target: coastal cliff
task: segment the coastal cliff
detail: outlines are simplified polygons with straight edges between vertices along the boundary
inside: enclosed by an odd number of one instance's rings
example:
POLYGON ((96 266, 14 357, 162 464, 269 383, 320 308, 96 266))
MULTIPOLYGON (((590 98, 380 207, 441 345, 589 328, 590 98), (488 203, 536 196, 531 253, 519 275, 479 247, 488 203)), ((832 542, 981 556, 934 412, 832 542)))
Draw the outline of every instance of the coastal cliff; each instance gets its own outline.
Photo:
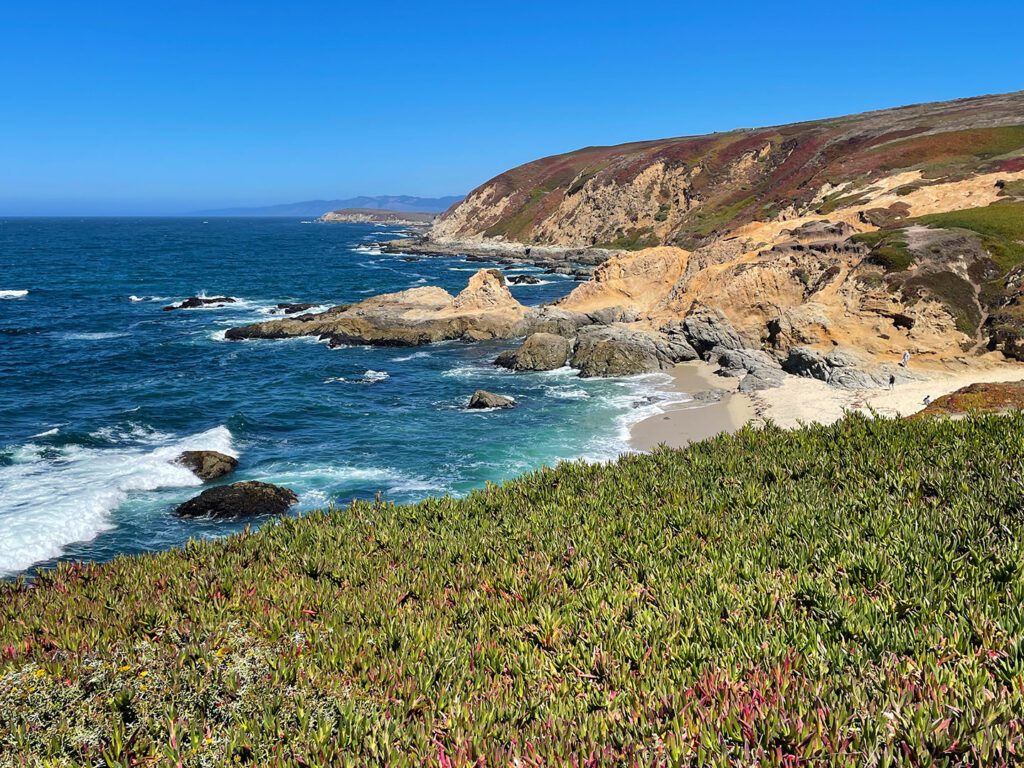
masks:
MULTIPOLYGON (((435 221, 427 237, 387 244, 388 249, 465 254, 484 260, 540 263, 577 274, 583 282, 553 306, 527 309, 507 295, 498 313, 461 308, 459 299, 437 289, 418 289, 323 313, 230 330, 228 339, 316 334, 337 343, 416 344, 449 339, 517 338, 542 331, 572 339, 569 363, 586 375, 619 375, 654 370, 698 357, 741 379, 744 392, 779 386, 788 372, 852 390, 885 386, 914 377, 898 362, 908 354, 921 364, 1024 358, 1024 92, 888 110, 807 123, 581 150, 524 164, 485 183, 435 221)), ((518 370, 534 355, 504 361, 518 370)), ((473 278, 494 288, 495 278, 473 278)))
POLYGON ((677 245, 691 250, 726 235, 751 222, 784 221, 803 216, 845 211, 858 205, 884 179, 883 187, 903 193, 985 173, 1011 174, 1024 170, 1024 92, 905 107, 846 117, 765 128, 583 149, 526 163, 484 183, 439 218, 431 233, 436 241, 472 241, 491 240, 575 247, 634 248, 657 245, 677 245))
POLYGON ((616 308, 651 330, 671 329, 695 312, 711 313, 736 332, 741 347, 767 351, 779 364, 806 372, 838 346, 872 362, 897 359, 905 352, 938 362, 996 351, 1016 360, 1024 356, 1024 312, 1019 310, 1024 249, 1024 91, 776 127, 585 149, 528 163, 484 183, 435 222, 429 237, 441 246, 596 247, 619 250, 558 306, 585 313, 616 308))
POLYGON ((317 220, 324 223, 366 223, 386 225, 399 225, 420 226, 429 225, 436 220, 438 214, 429 212, 395 211, 364 208, 346 208, 327 212, 320 216, 317 220))

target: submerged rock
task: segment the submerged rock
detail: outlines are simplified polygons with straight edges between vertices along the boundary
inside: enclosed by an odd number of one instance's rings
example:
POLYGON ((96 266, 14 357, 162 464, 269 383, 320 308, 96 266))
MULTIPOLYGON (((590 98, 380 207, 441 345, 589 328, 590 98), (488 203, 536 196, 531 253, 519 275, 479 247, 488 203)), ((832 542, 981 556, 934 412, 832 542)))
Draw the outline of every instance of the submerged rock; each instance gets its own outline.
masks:
POLYGON ((238 460, 228 455, 213 450, 198 450, 194 451, 185 451, 177 457, 176 462, 188 468, 202 480, 209 481, 231 473, 238 465, 238 460))
POLYGON ((182 309, 191 309, 209 306, 223 306, 223 305, 238 302, 235 298, 226 296, 212 297, 204 297, 192 296, 176 304, 168 305, 163 307, 163 311, 170 311, 182 309))
POLYGON ((211 488, 178 506, 174 513, 182 517, 205 517, 219 519, 227 519, 278 514, 282 514, 298 501, 296 494, 289 489, 257 481, 245 481, 228 485, 211 488))
POLYGON ((512 408, 515 404, 515 400, 510 397, 493 393, 483 390, 476 390, 469 400, 468 409, 512 408))
POLYGON ((495 361, 496 365, 518 371, 542 371, 553 370, 564 366, 572 351, 572 340, 555 334, 541 332, 531 334, 518 349, 501 353, 495 361))
POLYGON ((526 284, 539 284, 541 280, 531 275, 516 275, 507 278, 508 282, 515 285, 526 284))

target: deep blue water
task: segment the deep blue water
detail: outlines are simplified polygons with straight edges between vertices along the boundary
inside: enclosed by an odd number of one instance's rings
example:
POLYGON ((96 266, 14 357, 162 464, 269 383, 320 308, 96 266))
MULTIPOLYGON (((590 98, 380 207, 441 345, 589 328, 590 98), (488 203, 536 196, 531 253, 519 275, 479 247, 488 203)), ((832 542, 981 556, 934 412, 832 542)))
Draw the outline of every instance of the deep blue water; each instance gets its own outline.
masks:
MULTIPOLYGON (((271 219, 7 219, 0 228, 0 577, 63 557, 94 559, 179 545, 193 536, 223 535, 243 524, 180 520, 171 513, 175 505, 201 491, 197 479, 170 461, 185 448, 210 448, 238 455, 241 468, 227 480, 258 479, 289 486, 301 496, 297 512, 381 493, 398 502, 440 493, 458 494, 566 458, 609 459, 624 449, 627 424, 651 413, 661 379, 581 380, 571 371, 517 375, 494 368, 490 362, 509 343, 449 343, 413 349, 334 348, 309 340, 227 342, 222 333, 228 326, 267 319, 270 308, 282 301, 354 302, 372 295, 431 283, 456 293, 481 265, 454 258, 431 258, 409 263, 366 246, 394 231, 363 225, 326 225, 271 219), (518 407, 510 411, 468 412, 463 407, 472 390, 482 387, 517 397, 518 407), (226 308, 163 312, 162 306, 197 294, 234 296, 241 301, 226 308)), ((570 278, 542 275, 544 284, 511 287, 521 302, 535 304, 559 298, 574 286, 570 278)))

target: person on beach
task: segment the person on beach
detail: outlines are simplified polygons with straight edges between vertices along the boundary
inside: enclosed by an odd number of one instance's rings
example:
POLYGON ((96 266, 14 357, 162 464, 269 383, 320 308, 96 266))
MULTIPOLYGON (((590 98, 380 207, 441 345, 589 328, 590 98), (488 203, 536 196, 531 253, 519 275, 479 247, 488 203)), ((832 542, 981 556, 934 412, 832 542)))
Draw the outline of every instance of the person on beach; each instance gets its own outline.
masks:
POLYGON ((910 355, 909 351, 904 351, 901 361, 899 365, 904 368, 908 367, 910 359, 910 355))
POLYGON ((894 389, 895 379, 896 381, 895 376, 894 374, 890 374, 889 379, 889 389, 890 391, 894 389))

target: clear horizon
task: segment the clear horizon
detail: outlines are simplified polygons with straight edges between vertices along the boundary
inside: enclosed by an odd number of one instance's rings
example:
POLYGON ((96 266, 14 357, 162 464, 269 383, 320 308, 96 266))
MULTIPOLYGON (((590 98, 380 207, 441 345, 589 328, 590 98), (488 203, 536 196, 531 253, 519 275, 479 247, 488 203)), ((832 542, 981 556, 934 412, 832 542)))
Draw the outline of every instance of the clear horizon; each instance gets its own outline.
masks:
POLYGON ((11 8, 0 31, 0 65, 8 76, 0 87, 0 216, 181 215, 204 209, 254 206, 382 194, 434 197, 464 194, 499 172, 534 159, 583 147, 809 120, 908 104, 1020 90, 1024 51, 1018 39, 1024 16, 1020 3, 992 2, 983 14, 963 14, 953 2, 863 3, 858 12, 800 2, 770 13, 751 3, 695 8, 666 3, 598 8, 581 3, 519 3, 514 12, 461 3, 429 8, 401 3, 379 8, 306 4, 299 13, 268 3, 107 5, 102 14, 62 0, 40 8, 11 8))

